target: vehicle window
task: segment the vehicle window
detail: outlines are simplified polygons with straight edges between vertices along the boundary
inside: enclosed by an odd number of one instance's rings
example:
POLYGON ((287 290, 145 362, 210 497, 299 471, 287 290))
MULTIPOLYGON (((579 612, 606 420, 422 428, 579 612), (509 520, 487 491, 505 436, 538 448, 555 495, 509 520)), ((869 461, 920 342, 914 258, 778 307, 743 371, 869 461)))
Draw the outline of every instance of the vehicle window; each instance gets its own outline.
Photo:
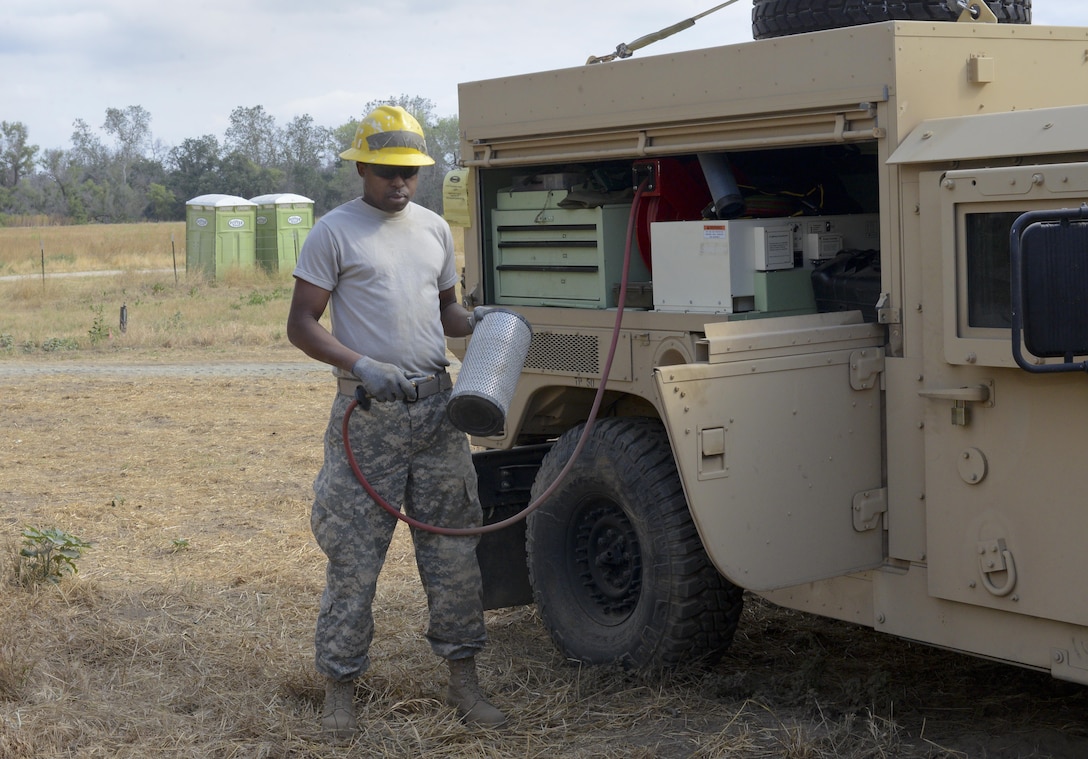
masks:
POLYGON ((991 213, 969 213, 965 215, 966 267, 968 303, 967 308, 968 326, 975 328, 1011 328, 1010 263, 1009 237, 1011 227, 1021 211, 991 213))

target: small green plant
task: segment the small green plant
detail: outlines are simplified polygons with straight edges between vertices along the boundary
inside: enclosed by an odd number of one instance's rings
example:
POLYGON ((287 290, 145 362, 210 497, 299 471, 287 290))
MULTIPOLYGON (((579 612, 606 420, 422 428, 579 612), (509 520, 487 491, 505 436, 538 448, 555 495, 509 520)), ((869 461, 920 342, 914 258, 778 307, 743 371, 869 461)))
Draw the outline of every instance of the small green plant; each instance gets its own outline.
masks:
POLYGON ((172 539, 172 545, 171 552, 176 553, 190 549, 190 543, 188 539, 182 538, 172 539))
POLYGON ((27 584, 34 584, 47 581, 56 584, 68 573, 78 574, 76 560, 81 558, 85 549, 90 548, 91 544, 73 535, 58 528, 39 528, 27 527, 22 530, 23 544, 19 554, 20 560, 17 571, 18 577, 27 584))
POLYGON ((10 334, 4 333, 0 335, 0 349, 4 350, 8 350, 12 349, 15 343, 14 337, 10 334))
POLYGON ((63 338, 56 337, 47 339, 42 342, 41 349, 46 352, 52 352, 78 350, 79 346, 78 341, 74 338, 63 338))
POLYGON ((90 339, 92 345, 96 345, 109 336, 108 330, 105 325, 103 313, 103 304, 92 305, 91 308, 95 315, 93 321, 92 326, 88 332, 90 339))
POLYGON ((167 287, 164 283, 157 282, 152 285, 152 292, 157 295, 167 291, 167 287))

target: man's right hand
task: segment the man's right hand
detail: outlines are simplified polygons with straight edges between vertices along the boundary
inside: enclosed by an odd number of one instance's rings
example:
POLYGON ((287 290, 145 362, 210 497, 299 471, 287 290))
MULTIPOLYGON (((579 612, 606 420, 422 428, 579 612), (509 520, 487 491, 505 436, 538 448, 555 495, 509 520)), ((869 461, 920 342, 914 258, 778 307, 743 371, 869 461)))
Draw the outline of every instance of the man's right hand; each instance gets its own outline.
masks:
POLYGON ((392 364, 377 361, 364 355, 354 364, 352 372, 359 380, 369 395, 380 402, 385 402, 414 398, 416 391, 415 387, 400 368, 392 364))

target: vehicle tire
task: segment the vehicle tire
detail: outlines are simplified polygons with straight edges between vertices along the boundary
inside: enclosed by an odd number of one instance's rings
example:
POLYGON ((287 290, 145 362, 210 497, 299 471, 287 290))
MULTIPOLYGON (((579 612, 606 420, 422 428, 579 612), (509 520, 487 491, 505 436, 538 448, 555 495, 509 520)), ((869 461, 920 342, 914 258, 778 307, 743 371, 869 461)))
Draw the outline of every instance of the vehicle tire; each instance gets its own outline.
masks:
MULTIPOLYGON (((722 577, 710 562, 690 516, 664 427, 655 419, 626 417, 600 420, 594 425, 584 449, 554 494, 529 517, 527 528, 528 563, 535 601, 547 631, 566 657, 589 664, 619 663, 630 669, 660 669, 699 659, 715 661, 731 644, 742 608, 742 590, 722 577)), ((544 460, 532 488, 533 501, 550 486, 575 451, 582 425, 563 434, 544 460)))
MULTIPOLYGON (((753 39, 763 39, 890 20, 953 21, 959 18, 961 11, 950 8, 946 0, 754 0, 752 15, 753 39)), ((1031 20, 1031 0, 984 0, 1001 23, 1029 24, 1031 20)))

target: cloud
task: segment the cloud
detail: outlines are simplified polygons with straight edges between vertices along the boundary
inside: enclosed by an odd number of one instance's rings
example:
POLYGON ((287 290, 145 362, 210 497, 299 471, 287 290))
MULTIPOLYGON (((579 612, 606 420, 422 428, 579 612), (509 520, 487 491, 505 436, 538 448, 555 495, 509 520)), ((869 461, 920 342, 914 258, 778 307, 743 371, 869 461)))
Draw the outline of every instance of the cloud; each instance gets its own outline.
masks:
MULTIPOLYGON (((249 0, 154 3, 143 0, 3 0, 0 21, 0 119, 27 123, 31 141, 43 147, 67 147, 73 121, 79 117, 97 129, 108 107, 144 106, 152 115, 152 134, 170 146, 204 134, 222 135, 234 107, 261 105, 282 124, 307 112, 320 125, 334 127, 356 117, 367 101, 403 94, 431 99, 440 115, 456 114, 458 82, 583 65, 589 56, 609 54, 622 42, 630 42, 716 6, 713 0, 679 0, 667 5, 654 0, 555 0, 536 5, 498 0, 249 0)), ((636 53, 637 58, 751 40, 749 1, 742 1, 699 20, 694 27, 636 53)), ((1088 4, 1080 0, 1049 0, 1034 11, 1036 23, 1088 24, 1088 4)))

